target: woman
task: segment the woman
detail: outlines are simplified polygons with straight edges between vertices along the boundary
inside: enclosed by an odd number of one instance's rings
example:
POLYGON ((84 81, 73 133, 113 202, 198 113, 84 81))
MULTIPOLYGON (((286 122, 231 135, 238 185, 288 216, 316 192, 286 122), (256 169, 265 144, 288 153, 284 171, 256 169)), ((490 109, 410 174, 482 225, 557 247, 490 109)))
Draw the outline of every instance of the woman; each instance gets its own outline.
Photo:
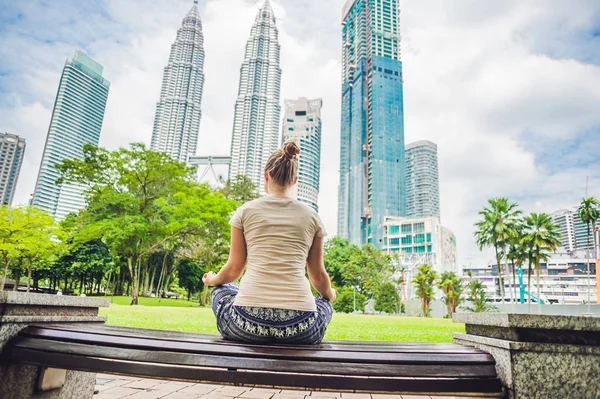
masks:
POLYGON ((206 285, 215 287, 212 292, 212 307, 217 319, 217 327, 224 338, 239 341, 255 343, 317 344, 321 342, 333 313, 332 303, 336 297, 323 263, 323 238, 327 235, 319 217, 314 210, 293 198, 293 187, 298 181, 299 147, 295 142, 286 142, 282 148, 275 151, 267 162, 264 173, 266 196, 247 203, 240 207, 231 218, 231 248, 228 262, 217 275, 211 272, 203 275, 203 281, 206 285), (230 284, 242 276, 245 267, 246 271, 239 287, 230 284), (311 295, 310 283, 321 296, 316 298, 311 295), (309 282, 306 277, 307 269, 309 282))

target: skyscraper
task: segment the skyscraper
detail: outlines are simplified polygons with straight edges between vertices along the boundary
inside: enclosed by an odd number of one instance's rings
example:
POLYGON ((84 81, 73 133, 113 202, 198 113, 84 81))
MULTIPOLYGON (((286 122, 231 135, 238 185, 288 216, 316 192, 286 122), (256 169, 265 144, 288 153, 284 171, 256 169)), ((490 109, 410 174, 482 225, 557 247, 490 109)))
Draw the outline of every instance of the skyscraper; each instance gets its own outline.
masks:
POLYGON ((0 133, 0 205, 12 205, 13 200, 21 166, 23 161, 26 144, 25 139, 13 134, 7 133, 0 133))
POLYGON ((342 100, 340 174, 338 214, 338 234, 357 244, 371 243, 381 248, 384 216, 406 216, 404 126, 402 65, 400 58, 399 0, 349 0, 343 8, 342 100))
POLYGON ((278 42, 278 33, 275 16, 268 0, 266 0, 256 17, 246 47, 244 60, 241 67, 238 96, 235 107, 231 152, 232 159, 229 171, 230 178, 240 175, 244 175, 251 179, 257 186, 260 193, 264 193, 263 171, 270 154, 277 149, 280 143, 279 126, 281 109, 280 100, 281 71, 280 66, 280 46, 278 42))
POLYGON ((306 98, 300 98, 297 100, 285 100, 285 112, 283 120, 283 132, 282 137, 284 142, 288 140, 295 140, 299 143, 300 149, 299 161, 298 196, 298 200, 306 203, 318 211, 318 202, 320 175, 321 131, 322 126, 321 119, 321 115, 322 99, 309 100, 306 98))
POLYGON ((163 80, 159 102, 157 103, 151 145, 152 150, 166 153, 181 162, 186 162, 188 157, 196 153, 201 116, 201 103, 204 81, 203 65, 204 59, 203 37, 201 20, 196 0, 194 0, 194 5, 184 18, 171 49, 168 63, 164 70, 163 80))
MULTIPOLYGON (((578 215, 578 206, 574 206, 569 208, 556 211, 551 214, 553 221, 558 227, 558 231, 561 235, 560 239, 561 243, 560 251, 575 252, 583 258, 586 254, 586 250, 588 246, 588 238, 589 240, 589 246, 592 256, 595 257, 593 231, 595 227, 591 225, 589 237, 588 234, 587 226, 578 215)), ((596 222, 595 228, 600 228, 600 220, 596 222)))
POLYGON ((406 146, 406 184, 407 206, 407 216, 416 217, 440 216, 439 183, 438 166, 437 145, 429 141, 417 141, 406 146))
POLYGON ((83 154, 83 145, 88 144, 98 145, 110 83, 102 77, 103 67, 82 52, 77 50, 73 59, 66 62, 62 74, 54 106, 36 185, 31 204, 47 211, 58 219, 62 219, 71 212, 76 212, 85 207, 85 201, 82 195, 83 187, 67 183, 59 185, 54 184, 59 175, 55 165, 64 159, 71 158, 81 158, 83 154))

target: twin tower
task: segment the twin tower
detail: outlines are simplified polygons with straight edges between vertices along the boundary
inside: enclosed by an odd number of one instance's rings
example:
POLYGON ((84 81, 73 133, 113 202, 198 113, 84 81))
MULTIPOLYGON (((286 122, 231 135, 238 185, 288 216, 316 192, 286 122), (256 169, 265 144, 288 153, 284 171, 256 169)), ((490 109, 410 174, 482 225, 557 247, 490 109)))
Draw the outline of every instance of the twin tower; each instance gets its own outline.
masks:
MULTIPOLYGON (((241 67, 238 96, 235 105, 229 174, 230 179, 242 174, 251 179, 260 191, 264 193, 263 172, 267 159, 279 147, 281 139, 295 138, 300 142, 301 150, 300 168, 302 172, 298 189, 299 199, 316 208, 319 186, 321 127, 321 101, 303 99, 285 102, 286 111, 283 126, 283 136, 279 130, 281 114, 280 95, 281 82, 280 49, 276 19, 268 0, 266 0, 256 16, 246 47, 244 60, 241 67)), ((201 116, 201 104, 204 82, 204 42, 200 15, 196 2, 185 17, 172 46, 168 64, 165 68, 160 99, 157 105, 151 145, 152 150, 164 152, 182 162, 188 162, 189 157, 196 154, 201 116)))

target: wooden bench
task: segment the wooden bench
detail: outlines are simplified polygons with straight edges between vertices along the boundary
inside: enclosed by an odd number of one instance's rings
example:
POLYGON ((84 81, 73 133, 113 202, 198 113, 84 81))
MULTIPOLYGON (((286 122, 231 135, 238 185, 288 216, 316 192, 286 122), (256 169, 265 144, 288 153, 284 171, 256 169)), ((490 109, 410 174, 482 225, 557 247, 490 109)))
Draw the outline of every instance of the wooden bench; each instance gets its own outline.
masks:
POLYGON ((211 383, 293 389, 382 393, 416 394, 485 397, 504 397, 502 385, 496 374, 494 358, 487 353, 470 347, 454 344, 351 342, 329 341, 317 346, 271 346, 242 344, 226 341, 217 336, 118 327, 80 323, 72 324, 30 326, 23 330, 8 343, 2 355, 9 362, 42 367, 211 383))

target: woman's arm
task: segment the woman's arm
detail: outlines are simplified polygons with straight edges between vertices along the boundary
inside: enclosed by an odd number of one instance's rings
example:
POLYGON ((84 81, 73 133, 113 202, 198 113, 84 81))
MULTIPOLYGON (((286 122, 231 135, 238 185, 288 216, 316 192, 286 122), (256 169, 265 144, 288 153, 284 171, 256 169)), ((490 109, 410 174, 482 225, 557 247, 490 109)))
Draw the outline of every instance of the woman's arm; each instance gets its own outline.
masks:
POLYGON ((307 258, 308 274, 310 282, 317 292, 325 299, 331 302, 335 301, 336 297, 336 293, 334 289, 332 289, 329 276, 324 266, 323 259, 323 239, 315 236, 307 258))
POLYGON ((205 285, 212 286, 217 286, 232 283, 242 276, 246 262, 247 252, 245 238, 242 230, 232 226, 231 229, 231 244, 229 258, 225 266, 220 270, 218 274, 211 272, 204 274, 202 281, 205 285))

